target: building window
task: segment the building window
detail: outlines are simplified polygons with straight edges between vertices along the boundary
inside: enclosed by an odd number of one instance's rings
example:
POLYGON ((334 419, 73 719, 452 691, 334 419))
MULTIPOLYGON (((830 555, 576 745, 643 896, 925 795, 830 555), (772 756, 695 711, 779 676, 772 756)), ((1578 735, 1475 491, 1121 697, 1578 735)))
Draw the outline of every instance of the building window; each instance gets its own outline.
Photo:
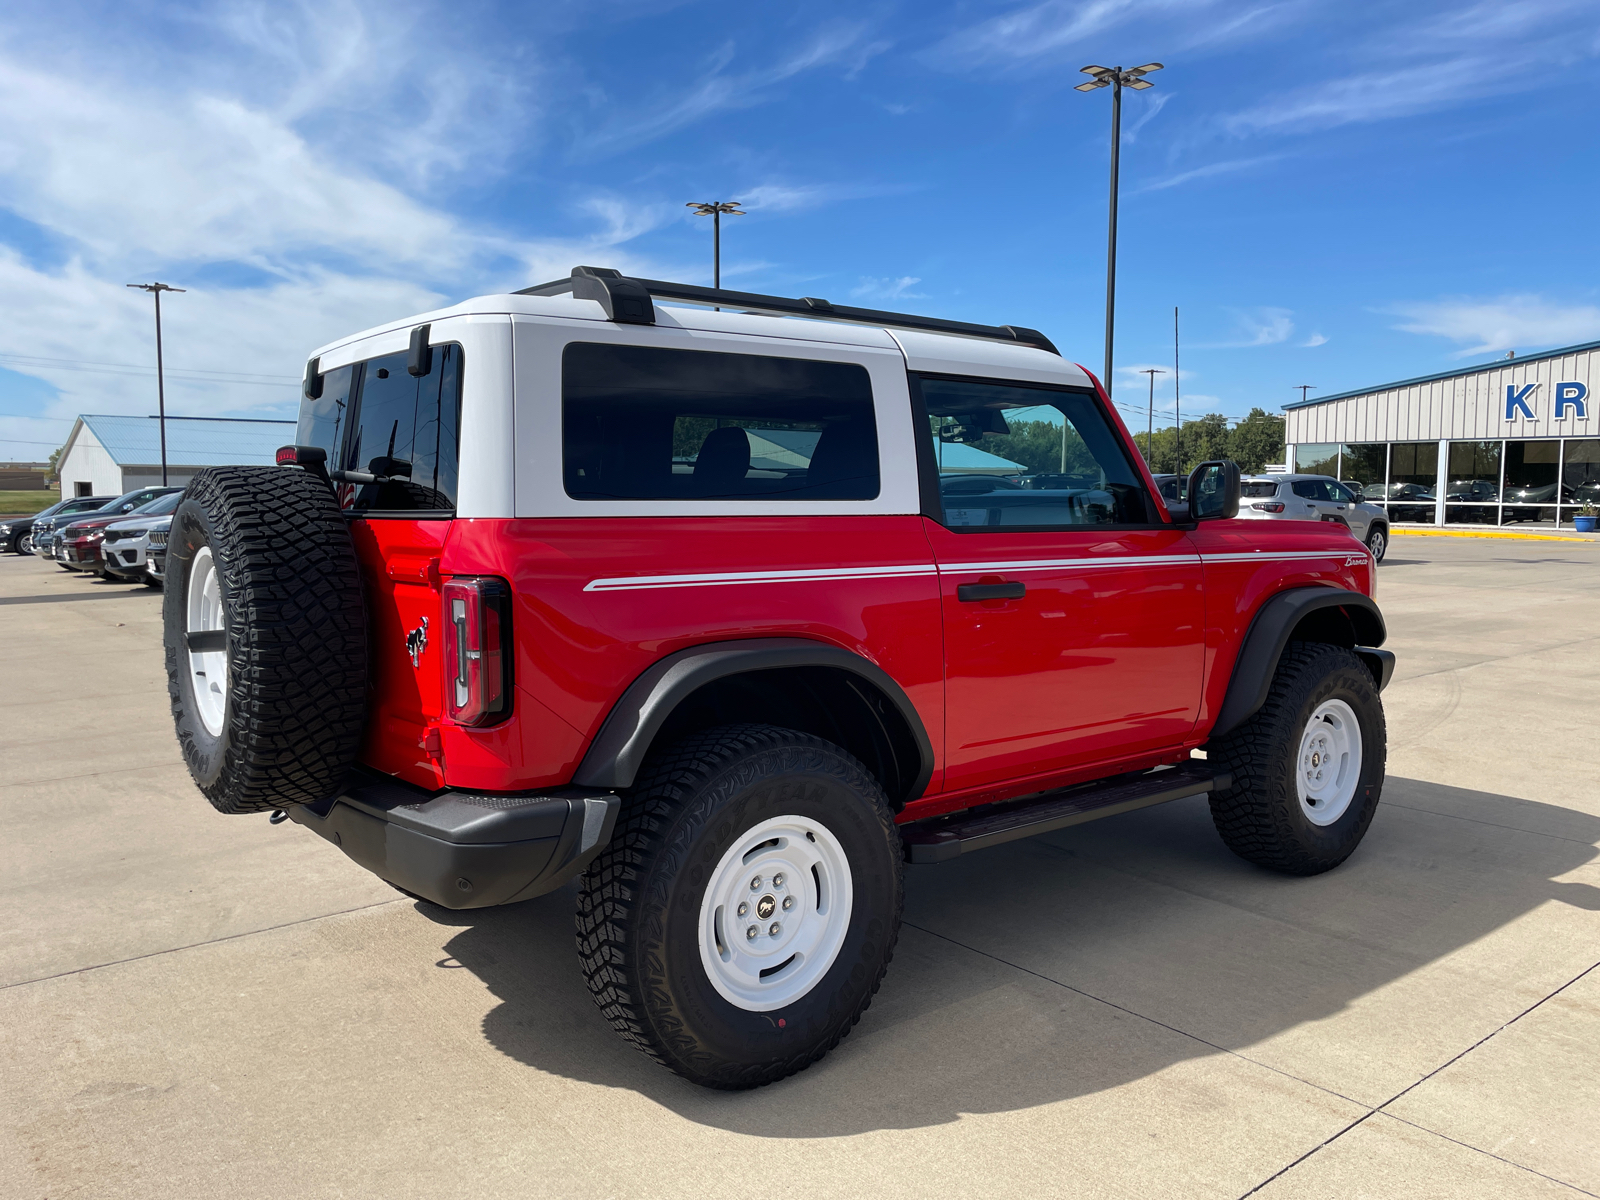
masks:
POLYGON ((1561 497, 1561 520, 1568 523, 1580 510, 1580 506, 1586 503, 1600 506, 1600 439, 1568 439, 1564 444, 1561 497))
POLYGON ((1405 523, 1434 523, 1436 519, 1436 490, 1438 475, 1438 442, 1393 443, 1390 447, 1389 473, 1385 499, 1390 520, 1405 523))
POLYGON ((1339 444, 1308 444, 1296 446, 1294 469, 1295 473, 1323 475, 1338 478, 1339 444))
POLYGON ((91 481, 76 481, 74 484, 74 493, 75 497, 88 497, 93 495, 93 486, 91 481))
POLYGON ((1501 524, 1532 523, 1556 524, 1560 470, 1560 442, 1553 440, 1513 442, 1505 443, 1501 524))
POLYGON ((1449 443, 1448 473, 1446 479, 1446 522, 1454 524, 1498 524, 1502 449, 1501 441, 1463 441, 1449 443))
POLYGON ((1338 478, 1348 484, 1363 500, 1380 504, 1384 500, 1387 469, 1388 444, 1384 443, 1348 444, 1341 446, 1338 478))

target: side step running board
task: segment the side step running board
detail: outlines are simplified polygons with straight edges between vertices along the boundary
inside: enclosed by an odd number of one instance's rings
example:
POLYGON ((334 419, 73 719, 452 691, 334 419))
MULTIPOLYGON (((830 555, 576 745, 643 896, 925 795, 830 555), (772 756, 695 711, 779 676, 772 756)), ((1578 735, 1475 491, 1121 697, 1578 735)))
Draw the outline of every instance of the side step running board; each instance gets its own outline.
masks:
POLYGON ((1113 778, 1022 799, 987 805, 950 815, 901 826, 906 861, 916 864, 944 862, 963 853, 1142 808, 1226 788, 1233 782, 1229 774, 1212 769, 1205 761, 1195 760, 1177 766, 1113 778))

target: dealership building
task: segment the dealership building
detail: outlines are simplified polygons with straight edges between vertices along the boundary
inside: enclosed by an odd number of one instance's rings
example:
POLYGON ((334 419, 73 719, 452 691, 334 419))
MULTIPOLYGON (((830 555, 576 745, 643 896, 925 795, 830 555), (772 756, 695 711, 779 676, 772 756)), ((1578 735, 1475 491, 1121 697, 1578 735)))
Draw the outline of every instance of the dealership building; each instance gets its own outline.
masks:
POLYGON ((1585 501, 1600 505, 1600 341, 1285 405, 1287 461, 1298 472, 1331 475, 1346 481, 1373 503, 1385 504, 1395 522, 1442 524, 1569 525, 1585 501))

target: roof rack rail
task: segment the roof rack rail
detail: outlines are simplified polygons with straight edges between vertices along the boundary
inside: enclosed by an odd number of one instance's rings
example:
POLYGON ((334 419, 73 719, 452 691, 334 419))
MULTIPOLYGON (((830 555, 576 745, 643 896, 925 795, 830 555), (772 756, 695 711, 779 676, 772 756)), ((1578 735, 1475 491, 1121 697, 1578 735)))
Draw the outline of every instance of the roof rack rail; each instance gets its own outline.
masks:
POLYGON ((569 278, 518 290, 519 295, 551 296, 567 294, 600 302, 609 320, 630 324, 655 324, 653 298, 752 310, 761 312, 951 334, 1031 346, 1059 356, 1059 350, 1041 331, 1010 325, 994 326, 839 305, 816 297, 789 298, 624 276, 615 269, 575 266, 569 278))

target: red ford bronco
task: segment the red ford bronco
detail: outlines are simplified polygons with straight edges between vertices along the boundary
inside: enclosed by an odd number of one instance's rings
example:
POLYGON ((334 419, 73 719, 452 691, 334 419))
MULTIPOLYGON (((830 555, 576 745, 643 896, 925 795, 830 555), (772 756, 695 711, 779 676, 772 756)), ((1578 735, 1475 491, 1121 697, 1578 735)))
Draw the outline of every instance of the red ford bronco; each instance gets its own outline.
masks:
POLYGON ((1372 819, 1384 779, 1385 725, 1379 694, 1391 672, 1370 552, 1339 525, 1235 521, 1240 484, 1234 463, 1207 462, 1189 477, 1187 505, 1165 504, 1099 383, 1038 333, 646 280, 579 266, 569 279, 400 321, 323 347, 308 363, 297 438, 273 467, 208 468, 190 483, 171 530, 164 622, 171 703, 184 756, 201 791, 226 814, 279 810, 408 894, 456 910, 525 901, 576 879, 579 962, 599 1006, 623 1037, 686 1078, 721 1089, 767 1084, 816 1062, 859 1020, 885 975, 901 920, 903 863, 937 863, 985 846, 1202 793, 1228 846, 1252 863, 1296 875, 1327 871, 1352 854, 1372 819))

